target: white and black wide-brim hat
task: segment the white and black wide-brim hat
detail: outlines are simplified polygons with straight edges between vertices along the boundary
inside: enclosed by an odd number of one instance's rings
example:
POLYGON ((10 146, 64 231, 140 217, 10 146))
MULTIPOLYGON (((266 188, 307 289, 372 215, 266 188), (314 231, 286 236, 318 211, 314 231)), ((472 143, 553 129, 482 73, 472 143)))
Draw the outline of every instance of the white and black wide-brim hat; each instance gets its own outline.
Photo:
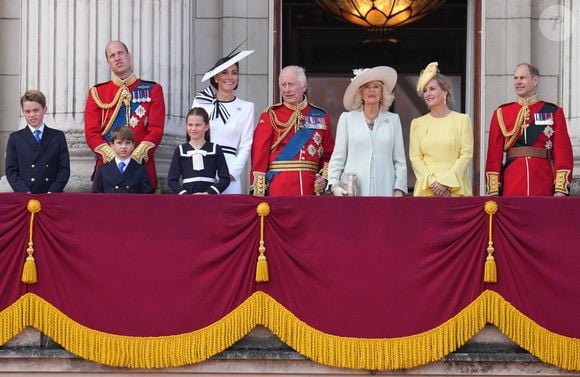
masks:
POLYGON ((345 92, 343 99, 343 104, 346 110, 349 111, 355 110, 360 108, 362 99, 359 88, 365 84, 372 81, 379 81, 383 83, 383 91, 382 95, 383 99, 387 98, 392 92, 396 84, 397 78, 397 74, 395 70, 388 66, 378 66, 370 69, 352 70, 355 75, 345 92))
POLYGON ((204 74, 201 81, 202 82, 206 81, 220 72, 243 59, 254 52, 254 50, 243 50, 229 56, 225 57, 226 60, 224 62, 224 58, 220 59, 217 64, 204 74))

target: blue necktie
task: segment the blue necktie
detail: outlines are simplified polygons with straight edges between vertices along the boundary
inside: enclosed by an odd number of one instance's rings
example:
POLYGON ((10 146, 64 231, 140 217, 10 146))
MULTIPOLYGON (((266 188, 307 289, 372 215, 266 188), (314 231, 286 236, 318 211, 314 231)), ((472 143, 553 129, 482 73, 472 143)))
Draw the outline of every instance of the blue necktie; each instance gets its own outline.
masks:
POLYGON ((125 162, 119 162, 118 167, 121 174, 125 173, 124 172, 124 171, 126 164, 125 162))
POLYGON ((41 131, 39 130, 35 130, 33 133, 35 138, 38 144, 39 142, 40 144, 41 138, 41 131))

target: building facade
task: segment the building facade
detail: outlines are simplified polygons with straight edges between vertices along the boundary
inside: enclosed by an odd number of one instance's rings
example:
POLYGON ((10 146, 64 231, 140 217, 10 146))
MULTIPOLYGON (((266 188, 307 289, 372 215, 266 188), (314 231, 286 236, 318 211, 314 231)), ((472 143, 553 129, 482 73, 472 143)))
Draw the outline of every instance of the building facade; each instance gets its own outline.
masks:
MULTIPOLYGON (((1 44, 5 52, 0 59, 0 154, 4 154, 8 134, 23 125, 18 99, 25 90, 36 88, 47 94, 48 104, 47 124, 66 132, 71 154, 72 176, 66 191, 88 191, 94 158, 84 141, 83 126, 84 107, 89 86, 109 79, 110 75, 104 54, 104 47, 109 40, 118 39, 127 43, 133 55, 134 71, 142 78, 159 82, 164 89, 167 114, 164 140, 157 153, 158 173, 163 180, 173 146, 183 139, 183 117, 191 104, 195 93, 206 86, 200 83, 202 74, 218 59, 243 42, 242 47, 257 51, 240 63, 240 84, 236 94, 255 103, 256 119, 261 110, 276 100, 275 82, 280 62, 281 39, 279 35, 283 0, 201 0, 141 1, 127 2, 112 0, 75 1, 71 0, 24 0, 19 2, 0 1, 0 18, 1 44)), ((474 120, 480 158, 474 161, 476 192, 482 193, 487 133, 492 112, 499 104, 513 100, 512 74, 516 63, 527 61, 540 67, 542 78, 539 91, 541 98, 560 104, 565 110, 576 156, 580 155, 578 88, 573 84, 580 75, 578 43, 579 39, 580 5, 572 0, 512 1, 488 0, 483 1, 469 0, 467 4, 468 14, 466 57, 465 108, 474 120)), ((0 191, 11 191, 3 178, 0 182, 0 191)), ((575 173, 580 166, 577 157, 575 173)), ((3 159, 0 166, 4 172, 3 159)))
MULTIPOLYGON (((195 93, 205 87, 200 81, 206 70, 240 43, 256 52, 240 63, 239 97, 255 103, 256 119, 261 111, 275 101, 275 85, 282 39, 277 35, 282 0, 26 0, 16 1, 0 0, 0 45, 4 52, 0 57, 0 154, 4 155, 8 134, 24 126, 19 104, 20 94, 29 89, 39 89, 47 95, 48 103, 47 125, 64 131, 69 144, 72 172, 66 191, 89 191, 94 156, 85 143, 83 131, 84 108, 89 86, 111 79, 103 50, 108 41, 119 39, 128 45, 133 55, 134 71, 142 78, 159 82, 164 88, 167 115, 163 142, 157 153, 158 171, 161 178, 165 175, 174 146, 184 140, 184 115, 191 105, 195 93)), ((575 176, 580 176, 580 88, 576 84, 580 77, 580 3, 571 0, 468 0, 468 27, 467 68, 473 79, 466 82, 466 108, 477 127, 480 156, 473 171, 484 172, 488 127, 493 110, 500 104, 514 100, 512 77, 515 65, 526 60, 540 67, 542 75, 539 95, 564 107, 575 155, 575 176)), ((252 353, 243 345, 201 365, 166 371, 141 372, 152 374, 262 374, 266 375, 317 374, 325 375, 366 374, 370 372, 337 370, 317 365, 278 345, 259 346, 272 335, 259 329, 248 342, 271 353, 252 353)), ((79 360, 57 347, 42 347, 51 341, 34 330, 28 331, 5 348, 0 363, 0 374, 17 375, 27 369, 35 373, 97 373, 122 375, 134 372, 103 367, 79 360)), ((542 364, 528 355, 522 355, 510 348, 514 358, 471 359, 458 353, 443 361, 405 373, 409 375, 468 374, 573 375, 542 364)), ((498 331, 488 329, 478 344, 510 344, 498 331)), ((0 181, 0 192, 11 191, 3 177, 0 181)), ((483 177, 479 173, 479 191, 484 187, 483 177)), ((3 175, 5 162, 1 158, 0 167, 3 175)))

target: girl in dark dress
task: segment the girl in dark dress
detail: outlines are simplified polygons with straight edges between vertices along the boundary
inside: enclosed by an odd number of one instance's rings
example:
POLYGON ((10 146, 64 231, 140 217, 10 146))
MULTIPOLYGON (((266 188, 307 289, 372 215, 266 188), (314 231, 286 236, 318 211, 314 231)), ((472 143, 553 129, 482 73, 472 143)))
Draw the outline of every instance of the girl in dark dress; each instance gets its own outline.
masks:
POLYGON ((186 142, 176 147, 173 155, 168 174, 168 187, 176 194, 221 194, 228 186, 230 182, 230 175, 224 155, 220 146, 209 141, 209 115, 203 108, 195 107, 188 112, 186 119, 186 142))

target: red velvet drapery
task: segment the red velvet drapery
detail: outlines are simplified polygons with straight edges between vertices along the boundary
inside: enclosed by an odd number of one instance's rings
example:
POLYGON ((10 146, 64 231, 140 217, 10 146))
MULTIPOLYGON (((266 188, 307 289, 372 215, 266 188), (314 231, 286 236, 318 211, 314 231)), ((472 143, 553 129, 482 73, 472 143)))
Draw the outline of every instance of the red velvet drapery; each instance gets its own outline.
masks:
POLYGON ((5 342, 26 326, 35 326, 81 357, 112 365, 158 367, 201 361, 226 348, 257 324, 265 324, 295 349, 315 360, 329 365, 378 369, 406 367, 421 364, 454 350, 489 321, 543 360, 570 369, 580 369, 576 356, 580 347, 580 233, 576 230, 580 213, 580 198, 496 198, 499 210, 492 220, 498 283, 483 283, 483 267, 487 254, 489 217, 482 208, 487 198, 378 198, 292 197, 265 198, 271 209, 264 222, 264 236, 270 281, 263 283, 254 282, 261 226, 255 208, 263 200, 249 196, 212 196, 52 194, 48 195, 0 194, 0 341, 5 342), (29 237, 30 215, 26 204, 34 197, 42 206, 32 225, 38 283, 22 284, 21 277, 29 237), (108 344, 120 341, 129 349, 134 342, 158 342, 148 351, 109 359, 108 344), (405 356, 406 360, 383 360, 400 347, 413 347, 418 356, 405 356), (178 358, 162 355, 169 349, 173 353, 185 352, 178 358), (436 340, 442 344, 440 351, 428 343, 436 340), (185 336, 177 346, 172 336, 185 336), (545 347, 536 340, 547 339, 545 347))

